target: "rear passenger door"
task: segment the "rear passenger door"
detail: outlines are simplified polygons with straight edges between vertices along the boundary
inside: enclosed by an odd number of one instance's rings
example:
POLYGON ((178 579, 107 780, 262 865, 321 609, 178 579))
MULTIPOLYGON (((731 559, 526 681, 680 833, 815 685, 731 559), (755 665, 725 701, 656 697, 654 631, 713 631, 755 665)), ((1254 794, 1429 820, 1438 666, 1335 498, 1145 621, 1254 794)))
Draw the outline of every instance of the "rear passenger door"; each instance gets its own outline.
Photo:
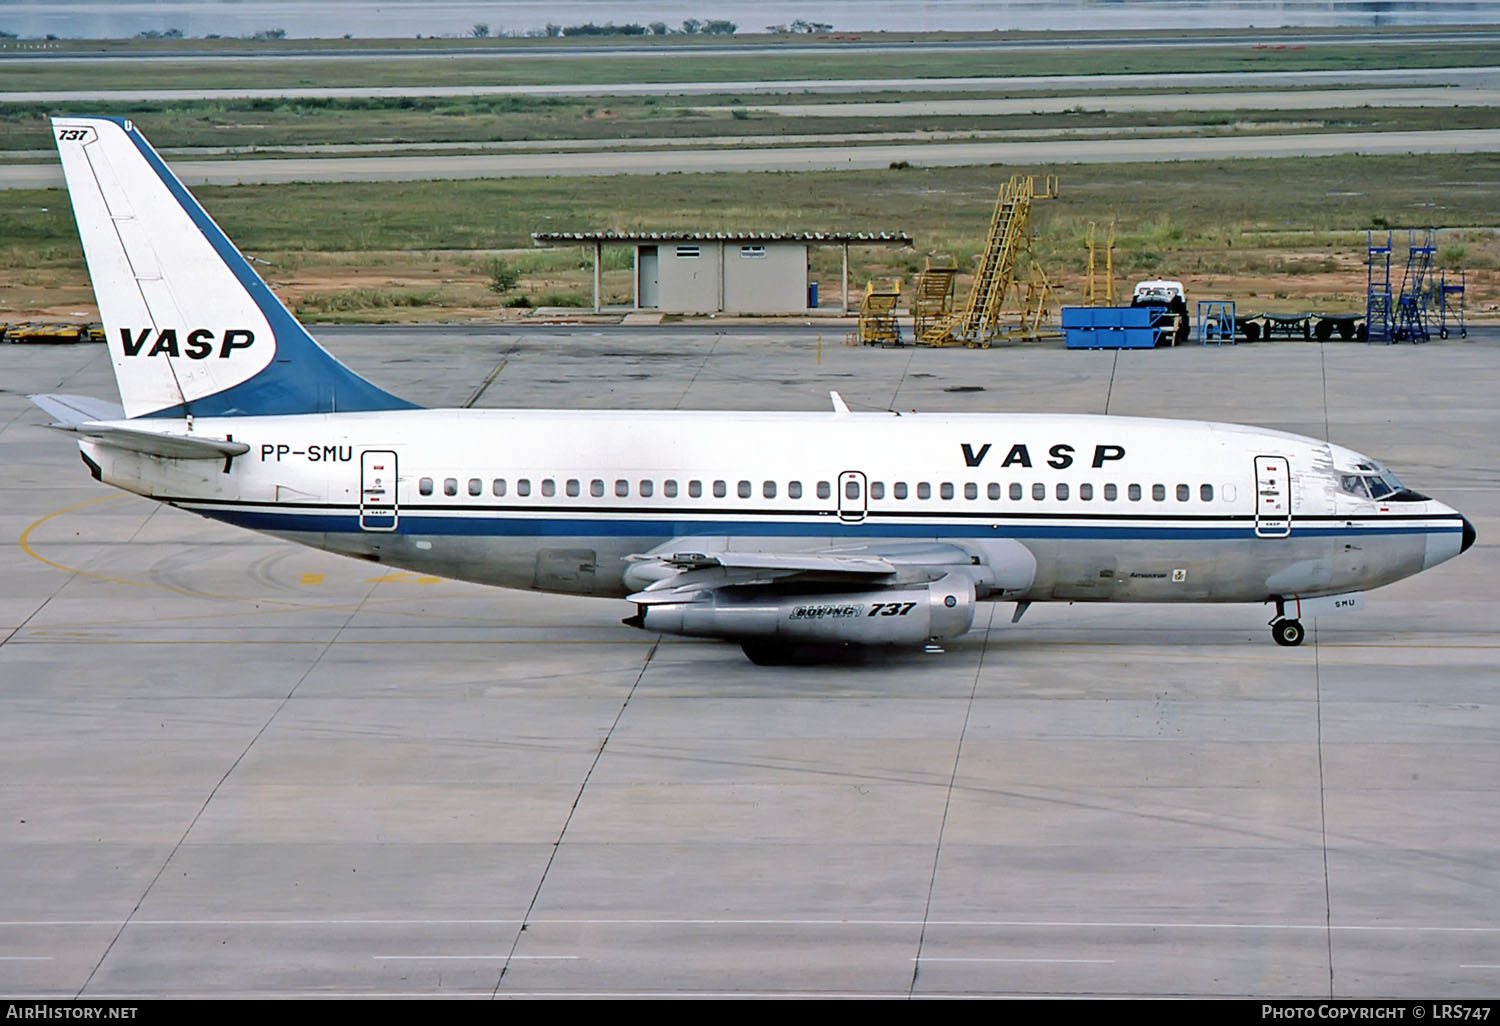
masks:
POLYGON ((392 532, 396 530, 399 516, 397 498, 397 456, 393 450, 364 450, 361 454, 360 524, 363 531, 392 532))

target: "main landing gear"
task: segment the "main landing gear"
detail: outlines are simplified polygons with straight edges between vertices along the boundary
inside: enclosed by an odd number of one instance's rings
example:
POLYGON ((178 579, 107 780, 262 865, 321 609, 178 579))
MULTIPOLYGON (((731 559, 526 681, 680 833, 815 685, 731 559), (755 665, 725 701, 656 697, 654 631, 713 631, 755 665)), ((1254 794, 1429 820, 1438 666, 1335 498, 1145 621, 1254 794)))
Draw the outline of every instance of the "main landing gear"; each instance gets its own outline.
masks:
POLYGON ((1305 638, 1305 629, 1299 620, 1285 617, 1285 610, 1284 601, 1278 597, 1276 601, 1276 616, 1270 623, 1273 640, 1279 645, 1287 647, 1294 647, 1300 645, 1305 638))

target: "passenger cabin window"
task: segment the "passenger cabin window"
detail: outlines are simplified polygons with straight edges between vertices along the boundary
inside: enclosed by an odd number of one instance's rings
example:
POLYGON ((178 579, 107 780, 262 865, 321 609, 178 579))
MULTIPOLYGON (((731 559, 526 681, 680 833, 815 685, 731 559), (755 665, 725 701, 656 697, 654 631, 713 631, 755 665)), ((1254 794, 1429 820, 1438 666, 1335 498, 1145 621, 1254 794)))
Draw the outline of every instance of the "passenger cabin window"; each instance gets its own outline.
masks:
POLYGON ((596 498, 603 497, 605 490, 605 486, 603 480, 599 479, 592 479, 590 485, 590 495, 596 498))
POLYGON ((504 497, 507 493, 507 484, 505 479, 494 479, 492 483, 492 494, 497 497, 504 497))
POLYGON ((676 498, 678 495, 678 482, 674 479, 668 479, 663 482, 663 493, 666 498, 676 498))
POLYGON ((1044 483, 1033 483, 1032 490, 1032 496, 1034 500, 1044 500, 1046 497, 1046 487, 1044 483))
POLYGON ((978 498, 978 488, 977 483, 969 482, 964 484, 964 495, 966 499, 973 500, 978 498))
POLYGON ((1154 501, 1164 501, 1166 497, 1166 493, 1165 486, 1161 484, 1154 484, 1152 488, 1152 496, 1154 501))
POLYGON ((579 480, 575 479, 567 479, 565 486, 565 492, 568 497, 578 497, 581 493, 581 484, 579 480))
POLYGON ((430 477, 422 477, 419 481, 419 494, 425 496, 429 496, 433 494, 434 488, 434 479, 430 477))
POLYGON ((1018 482, 1012 482, 1009 487, 1009 496, 1012 501, 1020 501, 1023 497, 1023 486, 1018 482))
POLYGON ((1118 490, 1116 485, 1112 483, 1108 483, 1104 487, 1103 491, 1104 499, 1111 502, 1116 501, 1118 497, 1118 490))
POLYGON ((830 498, 832 494, 831 484, 827 481, 818 481, 816 488, 817 498, 826 500, 830 498))
POLYGON ((717 498, 723 498, 727 496, 727 485, 725 481, 716 479, 713 483, 713 495, 717 498))
POLYGON ((458 484, 456 478, 446 478, 444 482, 444 494, 448 496, 456 496, 458 492, 458 484))
POLYGON ((945 500, 951 500, 955 497, 955 492, 953 484, 948 482, 940 483, 939 493, 941 498, 945 500))
POLYGON ((531 495, 531 483, 529 479, 518 479, 516 486, 517 495, 523 497, 531 495))
POLYGON ((874 500, 879 500, 884 498, 885 494, 885 483, 878 481, 870 483, 868 491, 869 497, 874 500))
POLYGON ((1057 500, 1062 501, 1068 500, 1069 496, 1069 486, 1065 483, 1057 483, 1055 493, 1057 500))
POLYGON ((845 482, 845 498, 851 500, 859 500, 861 491, 859 481, 852 479, 845 482))
POLYGON ((898 500, 903 500, 907 498, 908 492, 907 484, 904 482, 896 482, 893 486, 893 497, 898 500))
POLYGON ((555 495, 556 491, 556 487, 554 479, 542 479, 541 486, 541 494, 545 497, 551 497, 555 495))
POLYGON ((702 483, 698 480, 690 480, 688 486, 688 493, 690 498, 698 498, 702 496, 702 483))
POLYGON ((1206 502, 1212 502, 1214 497, 1214 490, 1212 484, 1202 484, 1200 487, 1200 500, 1206 502))
POLYGON ((615 496, 623 498, 629 496, 629 484, 627 480, 621 479, 615 480, 614 490, 615 496))
POLYGON ((1176 487, 1176 497, 1178 502, 1186 502, 1190 500, 1191 494, 1191 490, 1189 486, 1185 484, 1178 484, 1176 487))
POLYGON ((802 485, 800 481, 795 480, 788 483, 787 492, 789 498, 796 500, 802 498, 802 485))
POLYGON ((930 483, 926 482, 920 482, 917 486, 917 498, 924 500, 930 499, 932 492, 930 483))
POLYGON ((777 486, 775 481, 763 481, 762 492, 763 497, 767 499, 774 499, 777 495, 777 486))
POLYGON ((1138 484, 1129 484, 1127 494, 1130 501, 1140 501, 1142 497, 1142 487, 1138 484))
POLYGON ((475 478, 468 480, 468 493, 472 496, 478 496, 482 494, 483 490, 483 483, 481 479, 475 478))
POLYGON ((988 484, 987 493, 989 500, 1000 500, 1002 497, 1002 490, 1000 484, 996 482, 992 482, 988 484))
POLYGON ((641 479, 638 483, 638 494, 644 498, 649 498, 653 496, 654 492, 653 482, 649 479, 641 479))
POLYGON ((1089 483, 1084 483, 1079 485, 1079 499, 1082 501, 1091 501, 1093 498, 1093 485, 1089 483))
POLYGON ((737 496, 743 499, 747 499, 751 497, 753 493, 752 483, 747 480, 740 480, 737 485, 737 496))

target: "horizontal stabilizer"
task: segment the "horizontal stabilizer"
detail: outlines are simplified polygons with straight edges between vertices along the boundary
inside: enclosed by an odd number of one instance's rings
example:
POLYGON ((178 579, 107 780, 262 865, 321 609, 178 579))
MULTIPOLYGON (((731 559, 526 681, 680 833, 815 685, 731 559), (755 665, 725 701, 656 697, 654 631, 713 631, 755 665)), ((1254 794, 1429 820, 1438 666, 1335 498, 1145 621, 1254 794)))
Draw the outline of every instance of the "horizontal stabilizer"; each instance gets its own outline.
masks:
POLYGON ((164 434, 130 428, 91 424, 85 424, 72 429, 111 447, 167 458, 184 459, 220 459, 241 455, 249 451, 249 444, 223 439, 164 434))
POLYGON ((39 394, 26 397, 35 405, 54 418, 62 426, 71 426, 89 422, 121 420, 125 418, 123 407, 118 404, 93 397, 63 394, 39 394))
POLYGON ((162 458, 193 460, 221 460, 242 455, 250 450, 249 444, 228 439, 154 432, 116 425, 89 422, 79 424, 54 426, 83 436, 108 447, 162 458))

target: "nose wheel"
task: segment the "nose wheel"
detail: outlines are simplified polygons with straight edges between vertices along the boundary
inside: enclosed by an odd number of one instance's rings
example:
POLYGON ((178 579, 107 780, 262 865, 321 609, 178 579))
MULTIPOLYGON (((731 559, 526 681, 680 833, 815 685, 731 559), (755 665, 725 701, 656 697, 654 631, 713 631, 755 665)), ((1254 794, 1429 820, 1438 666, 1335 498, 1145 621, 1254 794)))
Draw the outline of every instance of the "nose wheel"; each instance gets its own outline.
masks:
POLYGON ((1299 620, 1286 618, 1278 618, 1270 623, 1273 640, 1280 646, 1293 647, 1300 645, 1305 636, 1305 630, 1299 620))
POLYGON ((1286 647, 1294 647, 1300 645, 1305 637, 1305 630, 1298 619, 1286 617, 1285 599, 1275 598, 1276 613, 1270 624, 1273 640, 1279 645, 1286 647))

